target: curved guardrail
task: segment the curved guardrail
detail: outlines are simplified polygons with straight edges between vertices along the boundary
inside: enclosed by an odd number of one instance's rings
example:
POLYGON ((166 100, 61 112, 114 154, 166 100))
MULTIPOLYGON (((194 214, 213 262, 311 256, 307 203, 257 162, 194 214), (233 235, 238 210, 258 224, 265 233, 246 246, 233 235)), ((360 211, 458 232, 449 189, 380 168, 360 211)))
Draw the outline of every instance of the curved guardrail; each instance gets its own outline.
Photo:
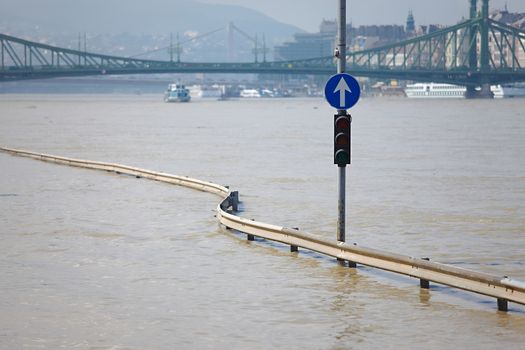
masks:
POLYGON ((222 197, 222 201, 217 205, 217 217, 220 223, 227 227, 247 234, 250 240, 255 236, 290 245, 295 252, 300 247, 336 258, 342 261, 347 261, 354 267, 356 263, 420 279, 421 288, 429 288, 429 282, 433 282, 488 296, 497 298, 498 310, 507 311, 509 301, 525 305, 525 282, 514 280, 506 276, 501 277, 411 257, 329 240, 298 230, 251 220, 234 215, 233 212, 237 210, 238 193, 224 186, 191 178, 163 173, 117 164, 75 159, 8 148, 0 147, 0 150, 11 154, 59 164, 106 171, 129 175, 173 184, 211 193, 222 197))

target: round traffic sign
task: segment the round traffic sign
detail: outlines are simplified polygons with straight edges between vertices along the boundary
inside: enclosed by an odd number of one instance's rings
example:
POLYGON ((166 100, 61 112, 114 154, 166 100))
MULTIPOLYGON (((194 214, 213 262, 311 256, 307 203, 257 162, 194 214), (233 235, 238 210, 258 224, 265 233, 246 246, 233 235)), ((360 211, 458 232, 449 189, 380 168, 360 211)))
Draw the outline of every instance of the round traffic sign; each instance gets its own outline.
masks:
POLYGON ((360 86, 356 79, 350 75, 345 73, 333 75, 328 81, 325 86, 325 97, 328 103, 333 107, 340 110, 345 110, 354 106, 358 101, 360 97, 360 86))

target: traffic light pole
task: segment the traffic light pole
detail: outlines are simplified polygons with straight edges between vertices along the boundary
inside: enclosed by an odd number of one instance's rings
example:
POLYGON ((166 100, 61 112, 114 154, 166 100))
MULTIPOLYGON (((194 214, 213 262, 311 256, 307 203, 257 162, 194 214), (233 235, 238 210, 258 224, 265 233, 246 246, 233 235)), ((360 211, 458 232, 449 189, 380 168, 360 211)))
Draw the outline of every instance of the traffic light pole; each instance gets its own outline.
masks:
MULTIPOLYGON (((338 199, 338 212, 337 235, 337 240, 344 243, 346 239, 346 234, 345 230, 346 224, 345 220, 346 208, 346 165, 338 165, 339 172, 338 199)), ((338 59, 337 70, 338 73, 344 73, 346 69, 346 0, 339 0, 338 19, 338 39, 336 55, 338 59)), ((338 110, 337 115, 346 115, 346 110, 338 110)))
POLYGON ((345 220, 346 204, 345 206, 346 182, 346 167, 342 166, 338 166, 339 174, 338 178, 339 180, 338 191, 339 195, 338 202, 338 213, 337 236, 337 240, 341 242, 345 242, 345 227, 346 225, 345 220))

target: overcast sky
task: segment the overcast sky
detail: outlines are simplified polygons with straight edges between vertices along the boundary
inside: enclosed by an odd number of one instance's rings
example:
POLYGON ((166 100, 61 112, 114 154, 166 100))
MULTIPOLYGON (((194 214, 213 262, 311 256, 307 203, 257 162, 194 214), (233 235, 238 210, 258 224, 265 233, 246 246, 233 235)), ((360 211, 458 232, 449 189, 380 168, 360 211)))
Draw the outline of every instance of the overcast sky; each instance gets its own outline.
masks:
MULTIPOLYGON (((400 24, 405 23, 409 8, 413 10, 415 18, 417 24, 454 24, 463 16, 468 17, 469 0, 347 0, 348 17, 355 25, 366 24, 400 24)), ((199 0, 202 2, 239 5, 258 10, 280 21, 294 25, 311 32, 317 31, 322 18, 335 19, 337 11, 338 0, 199 0)), ((503 8, 507 2, 509 11, 525 12, 525 0, 490 0, 491 9, 503 8)), ((481 0, 479 0, 479 5, 481 8, 481 0)))

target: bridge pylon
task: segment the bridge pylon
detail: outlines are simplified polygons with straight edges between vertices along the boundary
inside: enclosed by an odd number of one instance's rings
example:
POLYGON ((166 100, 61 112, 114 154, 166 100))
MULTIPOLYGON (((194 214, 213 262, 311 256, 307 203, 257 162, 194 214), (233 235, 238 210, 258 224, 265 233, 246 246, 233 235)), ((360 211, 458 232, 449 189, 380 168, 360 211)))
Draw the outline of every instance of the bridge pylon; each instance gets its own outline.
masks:
POLYGON ((480 86, 467 85, 467 90, 465 94, 466 98, 493 98, 494 96, 490 88, 490 81, 486 74, 490 72, 490 59, 489 36, 490 32, 489 13, 489 0, 482 0, 481 12, 479 15, 477 8, 477 4, 478 0, 469 0, 470 4, 470 18, 471 24, 469 30, 470 34, 469 57, 469 67, 472 73, 481 73, 483 77, 480 82, 480 86), (478 56, 478 32, 479 34, 479 59, 478 56))
MULTIPOLYGON (((490 71, 490 61, 489 38, 489 0, 482 0, 481 22, 480 31, 480 65, 479 69, 482 73, 486 73, 490 71)), ((485 77, 482 82, 481 87, 479 94, 479 98, 493 98, 494 96, 490 88, 490 82, 484 74, 485 77)))
MULTIPOLYGON (((478 66, 477 43, 477 26, 473 23, 478 16, 477 9, 477 0, 469 0, 470 4, 470 16, 471 24, 469 28, 469 54, 468 52, 469 60, 469 67, 472 71, 476 71, 478 66)), ((466 98, 474 98, 477 92, 475 86, 467 85, 466 98)))

